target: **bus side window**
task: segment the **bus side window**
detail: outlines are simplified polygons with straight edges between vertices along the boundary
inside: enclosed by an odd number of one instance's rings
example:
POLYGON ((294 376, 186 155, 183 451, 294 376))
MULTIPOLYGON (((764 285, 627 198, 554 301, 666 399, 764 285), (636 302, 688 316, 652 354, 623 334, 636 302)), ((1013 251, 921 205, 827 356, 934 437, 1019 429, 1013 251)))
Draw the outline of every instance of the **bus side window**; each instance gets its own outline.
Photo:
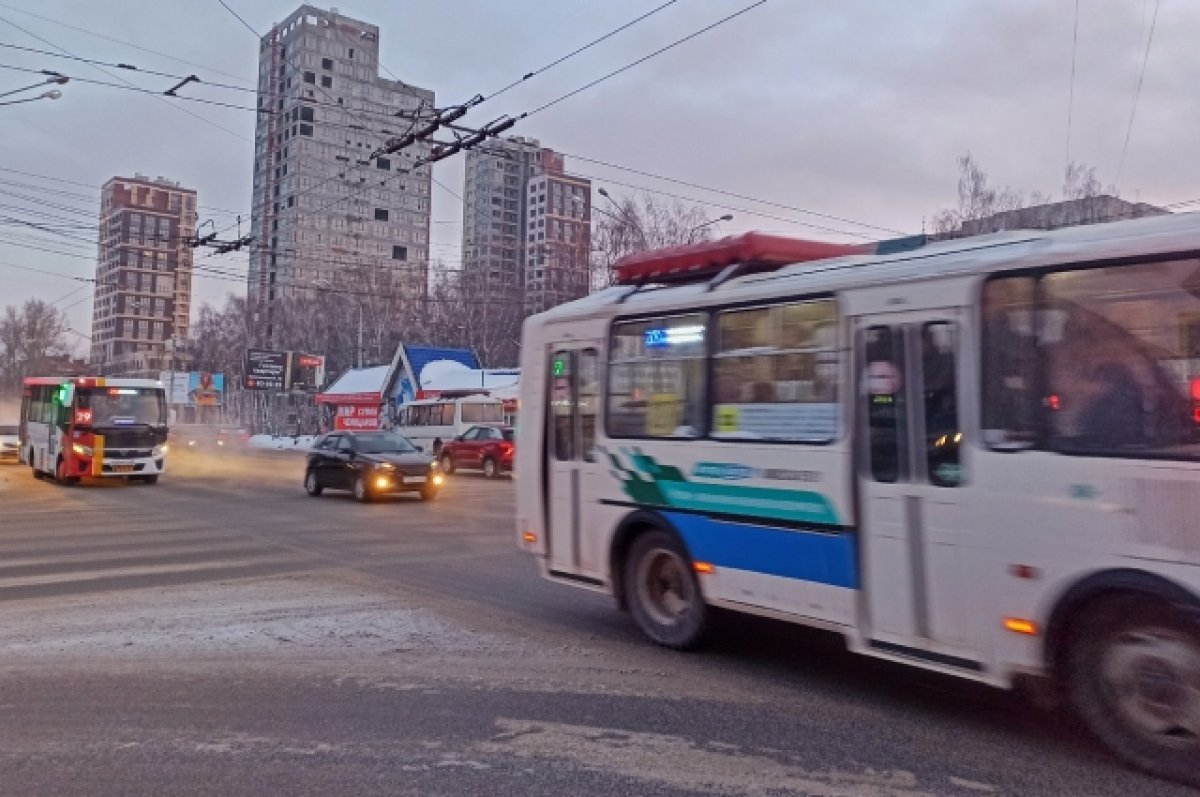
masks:
POLYGON ((921 332, 923 395, 925 423, 925 452, 928 477, 931 484, 941 487, 958 487, 962 481, 960 452, 962 435, 958 412, 956 356, 957 350, 957 337, 955 325, 950 322, 932 322, 924 325, 921 332))
POLYGON ((454 402, 441 405, 441 424, 445 426, 453 426, 455 423, 455 412, 456 406, 454 402))
POLYGON ((560 461, 569 461, 575 458, 574 446, 575 388, 572 369, 573 357, 571 352, 561 351, 554 354, 552 362, 552 388, 551 407, 553 427, 553 448, 555 458, 560 461))
POLYGON ((878 482, 891 483, 898 482, 905 474, 907 428, 905 395, 907 390, 904 369, 904 334, 902 329, 876 325, 865 332, 865 356, 866 370, 862 394, 866 404, 864 410, 869 442, 869 462, 871 475, 878 482))
POLYGON ((1041 419, 1038 378, 1038 337, 1046 335, 1047 317, 1037 311, 1035 300, 1036 282, 1031 276, 994 278, 985 283, 982 302, 982 350, 981 367, 982 425, 984 442, 993 448, 1011 450, 1025 449, 1035 445, 1040 435, 1041 419))
POLYGON ((595 453, 596 425, 599 400, 599 375, 597 351, 593 349, 585 349, 579 353, 578 403, 580 418, 580 453, 584 461, 595 462, 595 453))

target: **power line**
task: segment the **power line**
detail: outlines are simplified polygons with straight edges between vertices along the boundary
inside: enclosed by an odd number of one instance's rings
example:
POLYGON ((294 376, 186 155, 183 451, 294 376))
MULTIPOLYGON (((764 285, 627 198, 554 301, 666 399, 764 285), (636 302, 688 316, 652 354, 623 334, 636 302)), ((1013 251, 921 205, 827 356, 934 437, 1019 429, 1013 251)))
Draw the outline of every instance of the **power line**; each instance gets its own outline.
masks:
MULTIPOLYGON (((189 77, 143 68, 124 62, 111 62, 72 55, 7 43, 0 42, 0 48, 10 49, 19 51, 63 59, 95 66, 126 70, 148 75, 181 81, 189 77)), ((250 93, 257 93, 257 89, 224 83, 206 81, 192 75, 192 82, 211 87, 250 93)))
POLYGON ((904 232, 851 219, 756 197, 681 179, 621 165, 616 163, 565 152, 560 152, 566 157, 642 176, 741 200, 754 202, 768 206, 848 224, 896 235, 904 235, 904 232))
POLYGON ((541 112, 577 95, 607 80, 633 68, 653 58, 724 24, 766 3, 768 0, 758 0, 750 5, 665 46, 645 56, 608 73, 582 86, 521 115, 519 119, 524 119, 541 112))
POLYGON ((670 0, 658 6, 613 30, 599 37, 555 60, 526 74, 484 97, 484 101, 490 100, 501 95, 524 82, 557 66, 577 55, 648 18, 674 4, 678 0, 670 0))
MULTIPOLYGON (((211 126, 246 141, 245 137, 223 126, 185 108, 174 104, 156 92, 149 92, 154 94, 158 99, 171 107, 181 111, 211 126)), ((74 58, 74 54, 50 41, 1 16, 0 20, 51 47, 74 58)), ((101 67, 93 66, 93 68, 112 78, 120 81, 133 88, 133 84, 101 67)))
POLYGON ((1161 0, 1156 0, 1147 39, 1143 58, 1135 91, 1133 105, 1119 163, 1115 185, 1119 188, 1121 181, 1127 153, 1142 88, 1147 65, 1155 30, 1161 0))
MULTIPOLYGON (((102 190, 102 187, 88 183, 5 167, 0 167, 0 172, 8 172, 38 179, 83 187, 98 191, 102 190)), ((196 208, 234 215, 240 214, 242 212, 219 207, 202 205, 198 204, 196 208)), ((75 194, 79 198, 94 201, 94 197, 75 194)), ((50 191, 40 186, 29 186, 41 191, 50 191)), ((9 184, 14 184, 13 181, 0 180, 9 184)))
POLYGON ((1074 89, 1076 72, 1076 62, 1080 5, 1079 0, 1075 0, 1073 37, 1072 46, 1070 79, 1066 137, 1066 164, 1065 168, 1069 168, 1071 163, 1071 143, 1073 108, 1074 89))
POLYGON ((223 72, 213 67, 182 59, 170 54, 155 50, 130 42, 116 38, 29 11, 29 10, 0 3, 0 7, 78 32, 118 44, 189 66, 196 67, 237 80, 244 80, 239 76, 223 72))

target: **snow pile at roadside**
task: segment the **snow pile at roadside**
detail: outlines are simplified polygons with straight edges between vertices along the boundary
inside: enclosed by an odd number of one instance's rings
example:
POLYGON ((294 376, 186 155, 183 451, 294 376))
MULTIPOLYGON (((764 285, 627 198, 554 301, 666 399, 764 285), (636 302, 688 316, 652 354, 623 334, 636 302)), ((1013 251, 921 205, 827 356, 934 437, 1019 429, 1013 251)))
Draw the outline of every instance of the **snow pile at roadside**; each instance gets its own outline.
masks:
POLYGON ((274 436, 261 434, 250 436, 247 444, 252 448, 275 450, 290 450, 305 451, 310 450, 316 439, 315 435, 287 436, 274 436))

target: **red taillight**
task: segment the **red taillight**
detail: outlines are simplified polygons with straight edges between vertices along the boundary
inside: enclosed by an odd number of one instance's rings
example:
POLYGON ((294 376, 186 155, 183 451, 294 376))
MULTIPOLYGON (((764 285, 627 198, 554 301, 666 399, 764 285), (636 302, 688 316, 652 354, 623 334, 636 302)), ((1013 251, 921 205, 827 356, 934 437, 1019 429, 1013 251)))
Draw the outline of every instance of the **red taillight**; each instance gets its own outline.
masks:
POLYGON ((504 455, 508 455, 512 453, 514 449, 514 445, 511 443, 502 443, 500 446, 501 453, 504 455))
POLYGON ((1056 411, 1061 410, 1062 406, 1061 397, 1057 394, 1051 394, 1047 399, 1047 405, 1051 410, 1056 411))

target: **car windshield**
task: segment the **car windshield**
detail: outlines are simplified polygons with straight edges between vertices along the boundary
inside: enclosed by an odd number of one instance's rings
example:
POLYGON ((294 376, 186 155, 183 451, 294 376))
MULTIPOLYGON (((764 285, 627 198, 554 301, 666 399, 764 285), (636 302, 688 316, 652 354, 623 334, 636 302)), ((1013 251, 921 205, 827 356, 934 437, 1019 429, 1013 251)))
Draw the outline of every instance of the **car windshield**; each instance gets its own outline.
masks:
POLYGON ((374 434, 361 434, 354 437, 357 450, 364 453, 405 453, 417 451, 415 447, 406 437, 392 433, 376 433, 374 434))
POLYGON ((78 409, 89 413, 83 423, 94 427, 109 426, 127 426, 138 425, 165 426, 167 422, 167 413, 163 390, 159 388, 110 387, 106 388, 82 389, 77 392, 76 405, 78 409))

